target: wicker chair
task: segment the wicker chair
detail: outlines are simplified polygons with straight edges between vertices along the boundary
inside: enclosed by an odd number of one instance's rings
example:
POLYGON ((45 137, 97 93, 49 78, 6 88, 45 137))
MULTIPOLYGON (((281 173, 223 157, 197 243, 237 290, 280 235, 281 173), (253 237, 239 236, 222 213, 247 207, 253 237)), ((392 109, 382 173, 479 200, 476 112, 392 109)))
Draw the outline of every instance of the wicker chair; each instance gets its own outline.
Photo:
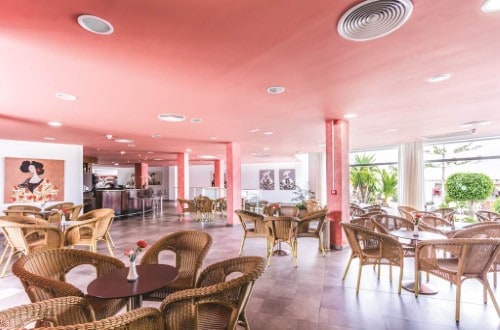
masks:
POLYGON ((215 199, 212 204, 212 213, 214 217, 216 214, 220 214, 224 218, 226 214, 227 204, 226 198, 217 198, 219 199, 215 199))
POLYGON ((285 205, 281 206, 280 205, 279 214, 281 216, 294 217, 298 217, 300 212, 300 209, 295 206, 285 205))
MULTIPOLYGON (((358 295, 360 284, 362 267, 366 265, 379 265, 383 264, 387 265, 400 267, 400 272, 398 288, 398 294, 401 294, 403 271, 403 265, 404 255, 403 248, 399 241, 393 237, 382 233, 375 232, 367 228, 347 223, 342 223, 348 241, 352 249, 350 257, 343 276, 343 280, 345 280, 352 260, 355 258, 359 258, 359 265, 356 292, 358 295), (369 246, 365 246, 365 242, 370 242, 369 246)), ((392 268, 390 268, 390 279, 392 282, 392 268)), ((377 276, 380 280, 380 269, 377 276)))
POLYGON ((432 212, 436 213, 441 217, 451 223, 455 222, 454 221, 455 208, 437 208, 437 209, 433 209, 432 212))
POLYGON ((500 238, 453 238, 448 240, 436 240, 419 242, 416 249, 415 260, 415 296, 418 296, 419 275, 422 270, 449 281, 457 286, 456 291, 456 299, 455 318, 458 323, 460 316, 460 298, 462 282, 467 279, 474 278, 478 280, 482 283, 485 290, 484 299, 484 303, 488 302, 486 292, 489 293, 495 307, 498 315, 500 315, 500 309, 495 299, 495 295, 488 282, 487 275, 490 268, 500 254, 500 238), (451 252, 450 257, 437 258, 436 250, 442 250, 451 252))
POLYGON ((113 249, 114 244, 110 234, 110 230, 114 217, 114 210, 109 208, 101 208, 99 209, 92 210, 82 215, 77 218, 78 221, 97 220, 94 225, 90 225, 90 228, 86 228, 86 225, 80 225, 79 234, 83 241, 79 244, 73 244, 76 245, 85 245, 90 247, 95 253, 97 250, 97 241, 105 241, 109 252, 111 256, 114 256, 113 249))
MULTIPOLYGON (((394 230, 405 229, 409 231, 413 231, 414 227, 414 223, 404 218, 396 216, 383 214, 379 214, 371 217, 377 231, 389 235, 390 232, 394 230)), ((411 257, 414 255, 415 247, 411 242, 403 240, 402 245, 405 257, 411 257)))
POLYGON ((3 261, 4 255, 8 248, 10 249, 10 253, 2 270, 0 277, 4 276, 13 256, 17 254, 21 254, 28 255, 34 252, 50 249, 63 248, 64 239, 62 234, 58 228, 52 227, 47 225, 33 224, 23 224, 10 221, 0 220, 0 228, 4 235, 7 243, 4 253, 0 261, 3 261))
POLYGON ((406 219, 412 222, 416 221, 415 220, 413 214, 409 211, 406 210, 402 208, 398 208, 398 209, 400 216, 401 217, 406 219))
POLYGON ((97 320, 115 315, 119 311, 126 305, 128 299, 102 299, 86 295, 79 289, 75 286, 65 281, 66 275, 74 268, 81 265, 85 265, 94 266, 97 276, 104 275, 115 269, 126 268, 123 262, 115 258, 83 250, 59 249, 61 250, 49 250, 31 254, 20 258, 13 264, 12 269, 13 274, 19 278, 31 302, 36 302, 48 299, 60 297, 73 296, 85 297, 92 307, 97 320))
POLYGON ((60 210, 67 209, 75 205, 74 204, 73 202, 61 202, 49 206, 44 209, 47 211, 56 210, 60 210))
POLYGON ((41 208, 33 205, 29 205, 17 204, 15 205, 11 205, 7 207, 7 210, 20 210, 33 211, 40 212, 41 210, 41 208))
POLYGON ((246 256, 226 260, 212 264, 203 270, 195 288, 181 291, 171 294, 163 300, 160 309, 164 314, 167 329, 181 329, 185 330, 206 329, 235 329, 238 323, 246 329, 249 329, 245 311, 255 280, 264 272, 265 262, 264 258, 253 256, 246 256), (235 278, 232 274, 240 276, 235 278))
POLYGON ((270 216, 264 218, 265 223, 267 231, 267 254, 266 252, 267 260, 267 265, 270 266, 271 262, 271 257, 273 253, 274 248, 276 244, 287 243, 291 247, 292 251, 292 257, 294 265, 297 267, 297 238, 298 226, 299 220, 295 217, 268 217, 270 216))
POLYGON ((268 203, 265 207, 263 211, 263 214, 266 216, 274 216, 277 214, 279 214, 280 206, 278 203, 268 203))
POLYGON ((193 214, 196 220, 197 218, 197 210, 194 201, 183 199, 177 199, 181 212, 179 221, 181 221, 185 218, 186 214, 193 214))
POLYGON ((314 238, 318 239, 319 249, 325 257, 326 255, 323 244, 322 237, 328 211, 327 209, 322 209, 307 214, 300 219, 298 226, 297 234, 297 238, 306 237, 314 238))
POLYGON ((443 218, 434 216, 423 216, 420 221, 418 226, 423 228, 422 229, 439 233, 445 235, 454 228, 453 224, 451 223, 447 220, 443 218))
POLYGON ((248 238, 252 238, 257 237, 266 238, 267 232, 264 220, 264 216, 256 213, 244 210, 236 210, 235 212, 238 217, 239 218, 244 232, 244 236, 242 242, 239 254, 239 256, 242 256, 245 240, 248 238))
POLYGON ((213 215, 212 210, 213 200, 206 196, 198 196, 194 198, 194 202, 196 206, 196 212, 197 216, 196 219, 200 221, 209 221, 213 220, 213 215))
POLYGON ((350 206, 350 215, 352 219, 352 217, 356 217, 363 216, 366 212, 367 214, 367 211, 359 206, 352 204, 350 206))
POLYGON ((404 210, 404 211, 409 212, 417 211, 419 210, 415 208, 410 206, 398 206, 398 209, 399 211, 404 210))
POLYGON ((172 293, 181 290, 194 288, 202 268, 204 260, 212 244, 212 237, 207 233, 199 231, 179 231, 166 236, 154 243, 144 254, 139 264, 157 264, 161 261, 159 257, 162 251, 169 251, 175 253, 175 266, 179 272, 178 278, 171 284, 146 295, 142 298, 146 300, 161 301, 167 296, 172 293))
POLYGON ((491 211, 484 210, 480 210, 475 212, 477 218, 480 222, 499 221, 494 219, 500 219, 500 213, 498 213, 491 211))
POLYGON ((36 327, 50 327, 70 325, 95 321, 95 316, 92 308, 85 298, 74 296, 69 296, 45 300, 29 304, 13 307, 6 310, 0 311, 0 329, 6 329, 23 328, 36 320, 36 327))
POLYGON ((306 209, 307 213, 312 213, 312 212, 321 210, 323 208, 319 203, 318 201, 314 200, 304 200, 304 202, 306 209))
POLYGON ((118 329, 165 330, 165 325, 163 316, 159 310, 155 308, 148 307, 136 309, 126 313, 96 321, 94 316, 94 312, 92 308, 84 298, 71 296, 46 300, 39 302, 11 308, 0 312, 0 328, 5 329, 19 329, 36 320, 38 329, 38 324, 44 326, 43 329, 66 330, 95 330, 118 329))
POLYGON ((83 204, 79 204, 64 208, 66 219, 67 220, 71 221, 74 220, 78 220, 81 211, 83 207, 83 204))

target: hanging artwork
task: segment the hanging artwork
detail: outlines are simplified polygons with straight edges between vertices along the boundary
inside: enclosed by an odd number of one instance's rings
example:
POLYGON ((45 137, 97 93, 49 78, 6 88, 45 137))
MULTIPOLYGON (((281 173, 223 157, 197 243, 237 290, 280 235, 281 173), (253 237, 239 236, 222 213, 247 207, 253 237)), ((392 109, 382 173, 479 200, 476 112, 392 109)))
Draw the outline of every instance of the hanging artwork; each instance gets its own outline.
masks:
POLYGON ((295 170, 293 169, 282 169, 284 170, 279 170, 280 190, 294 190, 296 189, 295 178, 295 170))
POLYGON ((274 170, 270 169, 272 170, 260 170, 260 181, 259 185, 260 189, 265 190, 274 190, 275 185, 274 184, 274 170))
POLYGON ((64 201, 64 160, 33 159, 21 158, 13 158, 5 157, 5 169, 4 202, 7 203, 18 202, 27 203, 31 202, 64 201))
POLYGON ((149 172, 148 179, 148 185, 161 185, 161 174, 163 173, 159 172, 149 172))

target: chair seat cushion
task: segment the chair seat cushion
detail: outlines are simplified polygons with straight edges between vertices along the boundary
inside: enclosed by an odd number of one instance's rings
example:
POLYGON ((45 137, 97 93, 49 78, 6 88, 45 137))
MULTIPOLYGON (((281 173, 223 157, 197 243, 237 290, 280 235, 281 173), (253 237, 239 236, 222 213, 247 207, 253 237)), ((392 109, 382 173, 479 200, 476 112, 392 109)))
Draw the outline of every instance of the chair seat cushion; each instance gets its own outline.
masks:
POLYGON ((95 314, 96 320, 99 320, 116 314, 125 306, 127 302, 127 298, 115 299, 104 299, 86 295, 85 298, 89 302, 93 309, 95 314))

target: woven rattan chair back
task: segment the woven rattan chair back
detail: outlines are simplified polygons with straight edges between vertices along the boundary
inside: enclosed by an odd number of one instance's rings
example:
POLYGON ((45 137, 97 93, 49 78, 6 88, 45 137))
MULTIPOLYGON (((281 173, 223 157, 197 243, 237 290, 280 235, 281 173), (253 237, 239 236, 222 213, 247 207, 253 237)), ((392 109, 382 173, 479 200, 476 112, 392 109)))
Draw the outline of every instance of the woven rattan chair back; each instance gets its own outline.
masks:
POLYGON ((482 222, 495 221, 495 219, 499 218, 500 220, 500 213, 498 213, 491 211, 484 210, 480 210, 475 212, 476 218, 477 216, 478 221, 482 222))
POLYGON ((255 281, 264 272, 265 262, 264 258, 253 256, 246 256, 230 259, 215 263, 203 270, 198 281, 196 288, 177 292, 167 297, 162 303, 160 308, 164 315, 168 329, 181 329, 185 330, 204 329, 235 329, 239 321, 244 328, 249 329, 245 310, 255 281))
POLYGON ((278 217, 265 217, 264 220, 266 225, 267 231, 267 263, 269 267, 271 263, 271 257, 273 253, 274 248, 276 244, 287 243, 290 247, 292 251, 292 258, 295 266, 297 266, 297 236, 299 219, 295 217, 287 217, 282 216, 278 217))
POLYGON ((367 211, 359 206, 352 204, 350 206, 350 216, 352 217, 356 217, 363 216, 367 211))
POLYGON ((250 238, 257 237, 265 238, 267 234, 267 231, 264 220, 264 216, 250 211, 242 210, 236 210, 235 213, 238 217, 242 226, 244 232, 244 236, 241 244, 239 256, 241 256, 243 251, 244 245, 246 238, 250 238))
POLYGON ((74 206, 74 203, 72 202, 60 202, 46 207, 45 209, 46 211, 57 210, 69 209, 70 207, 74 206))
POLYGON ((453 229, 453 224, 451 223, 447 220, 441 217, 431 216, 423 216, 420 221, 419 224, 419 228, 421 225, 422 229, 431 231, 443 234, 445 234, 453 229))
POLYGON ((282 205, 284 206, 280 206, 279 215, 281 216, 296 217, 299 215, 300 211, 297 207, 288 205, 282 205))
POLYGON ((20 210, 31 211, 40 212, 41 210, 41 208, 33 205, 29 205, 17 204, 15 205, 9 205, 7 208, 7 210, 20 210))
POLYGON ((62 249, 56 250, 52 249, 23 256, 14 263, 12 267, 13 274, 19 278, 31 302, 36 302, 57 297, 74 296, 85 297, 94 309, 96 319, 100 319, 115 315, 119 311, 126 305, 128 299, 103 299, 87 296, 76 286, 66 282, 66 275, 74 268, 81 265, 88 265, 94 268, 97 276, 104 275, 115 269, 125 268, 124 263, 116 258, 83 250, 62 249))
POLYGON ((328 211, 327 209, 322 209, 315 211, 311 212, 300 218, 300 222, 298 223, 297 236, 298 238, 305 237, 315 238, 318 239, 318 248, 322 253, 324 257, 326 254, 324 249, 322 237, 328 211))
POLYGON ((412 222, 404 218, 392 215, 384 214, 378 214, 371 217, 377 229, 382 233, 387 234, 391 231, 395 230, 404 229, 412 231, 414 226, 412 222))
POLYGON ((179 272, 179 276, 174 282, 169 285, 144 296, 143 300, 151 300, 160 301, 173 292, 186 289, 194 288, 202 268, 204 260, 212 244, 212 238, 208 233, 199 231, 189 230, 191 231, 181 231, 170 234, 162 238, 153 244, 144 254, 140 262, 142 264, 159 264, 159 256, 162 251, 169 251, 175 254, 174 258, 175 266, 179 272))

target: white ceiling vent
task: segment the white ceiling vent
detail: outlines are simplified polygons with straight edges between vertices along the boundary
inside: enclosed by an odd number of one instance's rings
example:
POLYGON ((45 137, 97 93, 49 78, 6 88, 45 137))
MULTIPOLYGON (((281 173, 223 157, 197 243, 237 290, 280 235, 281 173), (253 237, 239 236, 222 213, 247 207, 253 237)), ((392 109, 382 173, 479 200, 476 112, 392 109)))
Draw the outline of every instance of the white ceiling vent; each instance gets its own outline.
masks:
POLYGON ((400 27, 407 21, 411 14, 414 6, 410 0, 368 0, 360 3, 347 11, 341 18, 338 24, 338 33, 345 39, 356 41, 366 41, 382 37, 396 30, 400 27))
POLYGON ((422 136, 423 139, 428 140, 453 140, 453 139, 467 136, 471 135, 475 133, 476 129, 472 129, 470 130, 460 131, 447 133, 439 134, 434 135, 422 136))

